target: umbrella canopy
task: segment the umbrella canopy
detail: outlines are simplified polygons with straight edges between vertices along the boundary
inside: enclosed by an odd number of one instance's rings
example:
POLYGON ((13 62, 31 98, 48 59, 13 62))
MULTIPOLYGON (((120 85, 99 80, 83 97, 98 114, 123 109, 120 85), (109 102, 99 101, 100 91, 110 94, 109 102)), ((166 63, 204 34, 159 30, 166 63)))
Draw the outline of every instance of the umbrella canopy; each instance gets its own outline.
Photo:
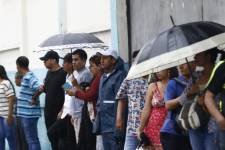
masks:
POLYGON ((43 50, 51 50, 68 49, 85 48, 102 48, 106 47, 101 40, 94 36, 94 35, 87 33, 68 33, 64 34, 58 34, 50 37, 44 41, 39 45, 38 51, 43 50))
POLYGON ((128 74, 127 78, 130 79, 139 77, 163 70, 172 67, 185 63, 186 63, 186 59, 190 61, 193 61, 193 56, 199 53, 212 48, 217 47, 220 49, 223 49, 225 42, 225 26, 212 22, 200 21, 202 22, 197 22, 189 23, 173 27, 159 34, 154 40, 147 43, 141 50, 134 64, 131 68, 128 74))

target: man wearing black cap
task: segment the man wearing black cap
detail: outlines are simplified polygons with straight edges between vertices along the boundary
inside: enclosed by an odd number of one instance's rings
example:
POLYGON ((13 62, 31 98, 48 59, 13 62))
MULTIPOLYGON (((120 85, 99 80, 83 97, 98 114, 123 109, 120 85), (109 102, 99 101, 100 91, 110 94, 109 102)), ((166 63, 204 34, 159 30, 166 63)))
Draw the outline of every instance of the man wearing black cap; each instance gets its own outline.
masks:
MULTIPOLYGON (((44 81, 44 85, 42 90, 46 93, 45 100, 45 106, 44 110, 45 122, 47 130, 48 130, 51 125, 56 121, 58 113, 59 113, 63 105, 64 101, 64 91, 62 87, 62 86, 65 82, 66 76, 66 72, 60 67, 59 62, 59 56, 57 52, 51 50, 47 52, 44 56, 40 58, 44 63, 45 66, 48 70, 46 77, 44 81)), ((57 136, 53 136, 48 134, 48 137, 51 143, 52 149, 54 150, 58 150, 58 143, 59 138, 57 136)))

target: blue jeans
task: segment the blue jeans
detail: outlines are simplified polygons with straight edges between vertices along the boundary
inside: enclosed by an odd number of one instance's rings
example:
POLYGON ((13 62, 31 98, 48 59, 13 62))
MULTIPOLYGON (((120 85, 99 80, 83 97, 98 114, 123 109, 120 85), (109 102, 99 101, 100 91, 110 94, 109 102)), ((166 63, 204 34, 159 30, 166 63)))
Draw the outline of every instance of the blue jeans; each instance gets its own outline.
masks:
POLYGON ((189 130, 189 134, 191 145, 193 150, 218 150, 218 148, 216 144, 215 137, 215 133, 208 133, 208 129, 206 128, 207 129, 203 129, 189 130))
POLYGON ((38 118, 25 118, 21 117, 21 122, 24 132, 25 136, 29 149, 30 150, 40 150, 41 148, 40 149, 40 144, 38 136, 37 126, 38 118))
POLYGON ((103 134, 101 134, 102 136, 104 149, 107 150, 124 150, 125 133, 125 131, 123 130, 117 129, 116 128, 114 132, 101 133, 103 134))
POLYGON ((137 136, 127 133, 126 135, 125 142, 124 150, 136 150, 137 147, 139 143, 139 141, 137 137, 137 136))
POLYGON ((108 132, 110 133, 102 133, 103 144, 104 150, 117 150, 117 147, 116 140, 115 136, 113 132, 108 132))
POLYGON ((225 130, 220 129, 219 125, 218 127, 217 125, 216 134, 216 143, 219 147, 219 150, 225 150, 225 140, 224 142, 225 138, 225 130))
POLYGON ((7 139, 9 146, 10 150, 15 150, 16 148, 15 132, 15 124, 14 124, 10 126, 8 124, 6 120, 6 118, 0 117, 0 150, 5 150, 5 139, 7 139))

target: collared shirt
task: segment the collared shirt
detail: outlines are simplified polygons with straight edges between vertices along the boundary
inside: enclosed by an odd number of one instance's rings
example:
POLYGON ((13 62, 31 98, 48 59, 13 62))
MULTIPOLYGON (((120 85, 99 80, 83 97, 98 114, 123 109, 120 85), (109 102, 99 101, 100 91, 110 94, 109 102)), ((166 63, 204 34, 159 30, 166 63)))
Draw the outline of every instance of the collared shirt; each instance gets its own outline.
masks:
MULTIPOLYGON (((89 70, 86 67, 82 69, 83 70, 77 71, 75 70, 73 73, 74 78, 77 80, 78 84, 83 83, 81 82, 86 82, 90 83, 92 79, 93 76, 92 75, 89 70)), ((78 99, 80 98, 75 97, 74 99, 75 103, 74 107, 76 111, 75 112, 74 117, 79 118, 81 118, 82 108, 83 108, 84 100, 78 99)))
POLYGON ((32 97, 37 90, 39 89, 40 85, 40 84, 36 76, 31 72, 27 72, 22 79, 21 84, 21 86, 17 100, 17 116, 23 117, 26 118, 36 118, 41 116, 41 112, 40 103, 38 99, 38 103, 35 105, 31 105, 32 97))
POLYGON ((9 99, 8 99, 9 97, 14 95, 14 94, 11 83, 7 80, 3 80, 0 84, 0 116, 6 118, 8 115, 9 103, 9 99))
POLYGON ((125 79, 122 83, 116 97, 116 99, 123 99, 128 100, 128 112, 127 129, 127 133, 136 135, 137 133, 137 129, 140 125, 140 123, 141 111, 143 110, 145 101, 146 93, 148 88, 148 84, 147 80, 143 79, 135 79, 129 80, 125 79))

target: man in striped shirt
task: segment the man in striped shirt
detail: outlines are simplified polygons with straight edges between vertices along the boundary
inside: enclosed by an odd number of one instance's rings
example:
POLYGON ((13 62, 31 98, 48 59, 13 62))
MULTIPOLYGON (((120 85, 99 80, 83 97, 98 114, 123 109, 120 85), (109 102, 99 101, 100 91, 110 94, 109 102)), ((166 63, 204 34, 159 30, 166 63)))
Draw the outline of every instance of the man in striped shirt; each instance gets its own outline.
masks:
POLYGON ((21 56, 17 58, 16 63, 18 72, 22 74, 23 76, 21 83, 21 88, 18 95, 17 102, 17 116, 20 117, 21 121, 22 127, 24 131, 27 143, 30 150, 40 150, 40 143, 38 137, 37 124, 38 120, 41 115, 41 111, 40 106, 39 99, 34 99, 32 98, 35 93, 39 90, 40 85, 38 80, 34 73, 29 70, 29 62, 28 58, 24 56, 21 56))

